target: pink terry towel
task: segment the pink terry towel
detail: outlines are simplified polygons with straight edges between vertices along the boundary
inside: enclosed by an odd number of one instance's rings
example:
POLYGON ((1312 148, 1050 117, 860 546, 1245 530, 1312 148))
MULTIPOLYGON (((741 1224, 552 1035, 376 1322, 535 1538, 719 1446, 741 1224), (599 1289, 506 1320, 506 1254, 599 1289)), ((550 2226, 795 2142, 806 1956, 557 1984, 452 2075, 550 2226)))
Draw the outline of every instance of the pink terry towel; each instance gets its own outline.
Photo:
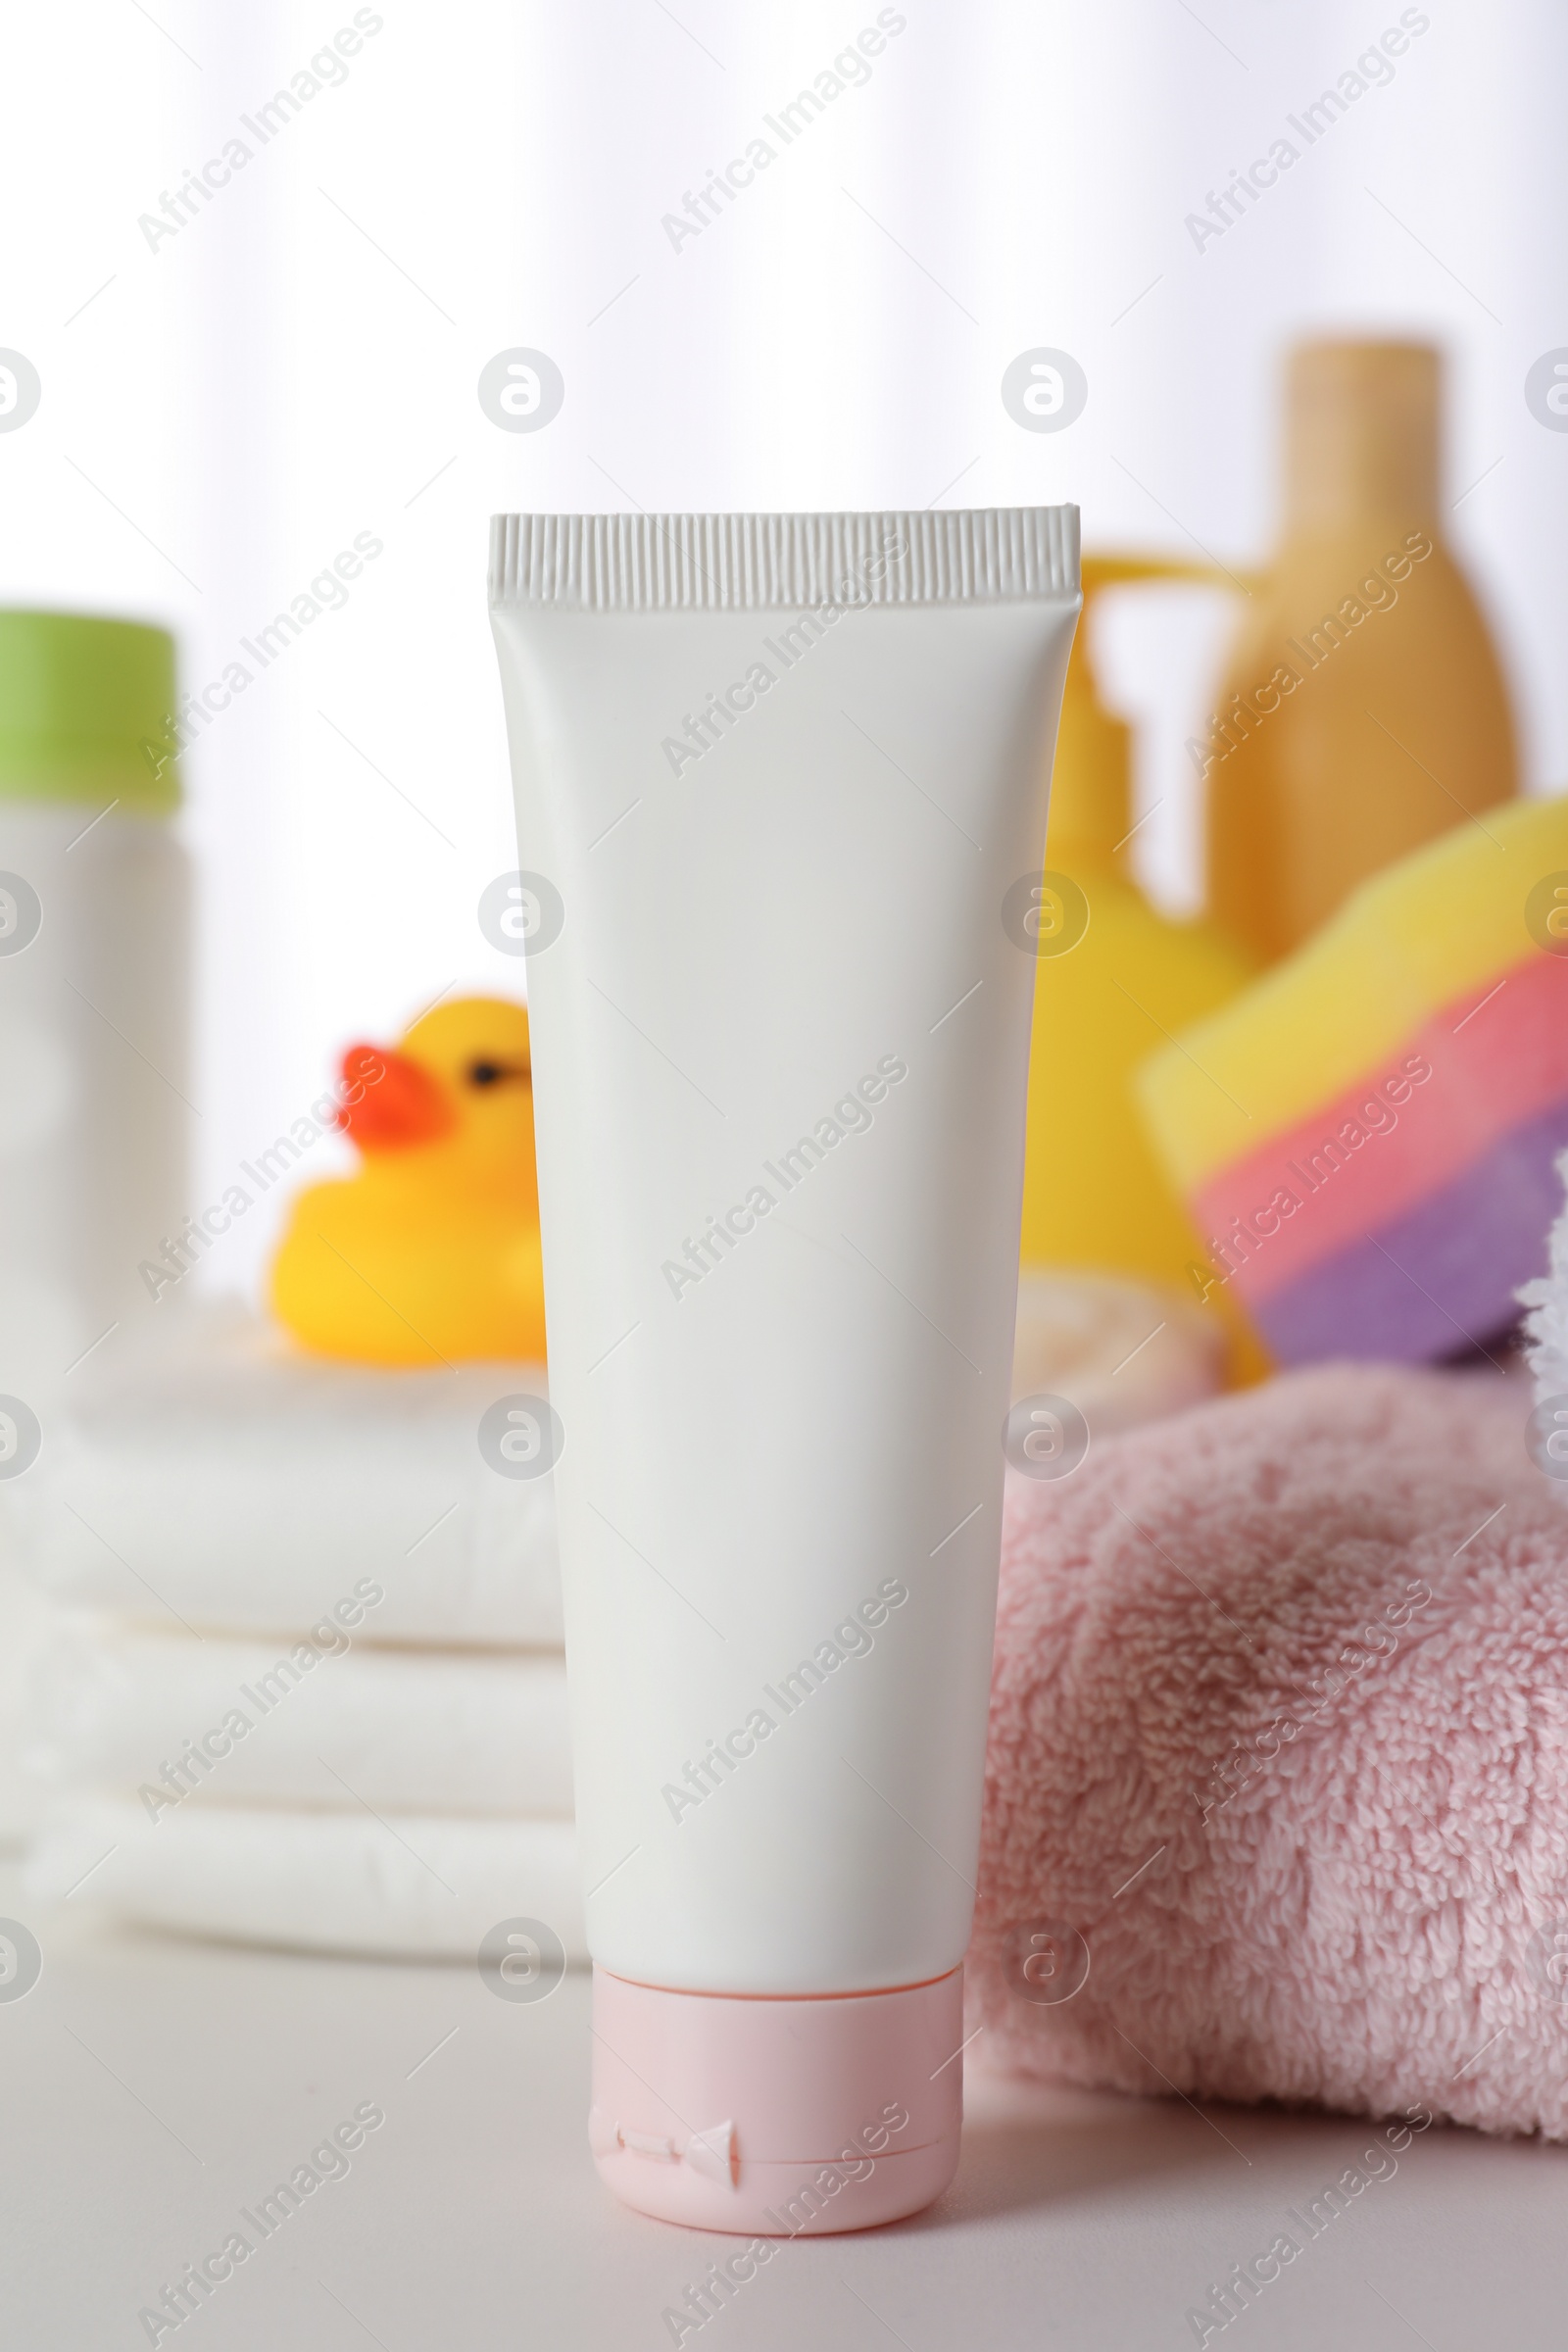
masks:
POLYGON ((1525 1454, 1529 1389, 1510 1380, 1335 1365, 1294 1375, 1104 1442, 1070 1478, 1009 1485, 976 1929, 968 1968, 976 2058, 993 2067, 1137 2091, 1302 2102, 1381 2116, 1414 2106, 1492 2131, 1568 2136, 1568 1509, 1525 1454))

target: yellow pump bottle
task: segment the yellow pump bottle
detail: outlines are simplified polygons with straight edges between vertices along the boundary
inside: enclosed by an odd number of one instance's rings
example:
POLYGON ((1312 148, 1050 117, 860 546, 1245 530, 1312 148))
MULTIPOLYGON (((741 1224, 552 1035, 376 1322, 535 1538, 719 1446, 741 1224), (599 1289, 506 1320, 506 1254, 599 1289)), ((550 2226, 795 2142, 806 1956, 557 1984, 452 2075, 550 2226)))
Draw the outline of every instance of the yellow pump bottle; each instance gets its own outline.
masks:
POLYGON ((1193 746, 1207 778, 1207 906, 1215 919, 1264 964, 1281 957, 1320 926, 1360 881, 1464 819, 1516 793, 1514 734, 1503 678, 1480 610, 1442 537, 1440 484, 1441 359, 1419 344, 1322 342, 1297 348, 1287 377, 1285 531, 1279 557, 1242 622, 1206 742, 1193 746))
MULTIPOLYGON (((1053 778, 1029 1088, 1021 1254, 1025 1266, 1091 1268, 1177 1285, 1193 1297, 1191 1269, 1203 1261, 1203 1248, 1153 1156, 1135 1105, 1130 1073, 1174 1034, 1216 1007, 1246 984, 1250 961, 1207 922, 1173 922, 1154 909, 1130 877, 1122 858, 1130 828, 1130 730, 1101 704, 1093 671, 1089 628, 1095 597, 1106 586, 1145 580, 1224 578, 1206 567, 1137 557, 1089 557, 1082 562, 1085 607, 1069 663, 1053 778)), ((1230 1303, 1217 1292, 1212 1301, 1237 1329, 1230 1303)))

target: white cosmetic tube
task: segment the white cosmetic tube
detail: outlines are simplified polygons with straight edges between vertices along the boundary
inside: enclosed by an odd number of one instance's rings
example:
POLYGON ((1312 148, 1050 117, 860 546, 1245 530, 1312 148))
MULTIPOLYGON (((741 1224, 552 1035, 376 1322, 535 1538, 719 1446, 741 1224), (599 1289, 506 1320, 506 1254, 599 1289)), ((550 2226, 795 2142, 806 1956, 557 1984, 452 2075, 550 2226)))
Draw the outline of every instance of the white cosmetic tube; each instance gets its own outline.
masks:
POLYGON ((1029 1036, 1037 956, 1051 930, 1041 878, 1054 736, 1079 596, 1075 509, 939 514, 496 518, 490 582, 515 785, 531 1018, 555 1454, 580 1837, 595 1977, 593 2149, 606 2183, 640 2210, 760 2241, 886 2221, 929 2203, 953 2176, 961 2111, 961 1974, 976 1870, 1017 1269, 1029 1036))

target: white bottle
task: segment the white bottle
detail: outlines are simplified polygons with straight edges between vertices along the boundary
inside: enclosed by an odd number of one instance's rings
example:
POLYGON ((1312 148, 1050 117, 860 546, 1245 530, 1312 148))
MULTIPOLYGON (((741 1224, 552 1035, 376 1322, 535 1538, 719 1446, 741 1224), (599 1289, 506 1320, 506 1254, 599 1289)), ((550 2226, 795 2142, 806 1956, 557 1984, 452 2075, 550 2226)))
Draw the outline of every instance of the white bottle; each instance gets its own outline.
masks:
POLYGON ((186 1206, 191 1084, 187 1073, 189 888, 187 859, 172 829, 180 795, 174 745, 174 647, 168 634, 151 626, 67 613, 0 611, 0 1476, 19 1476, 85 1351, 122 1344, 155 1309, 137 1266, 177 1234, 186 1206))

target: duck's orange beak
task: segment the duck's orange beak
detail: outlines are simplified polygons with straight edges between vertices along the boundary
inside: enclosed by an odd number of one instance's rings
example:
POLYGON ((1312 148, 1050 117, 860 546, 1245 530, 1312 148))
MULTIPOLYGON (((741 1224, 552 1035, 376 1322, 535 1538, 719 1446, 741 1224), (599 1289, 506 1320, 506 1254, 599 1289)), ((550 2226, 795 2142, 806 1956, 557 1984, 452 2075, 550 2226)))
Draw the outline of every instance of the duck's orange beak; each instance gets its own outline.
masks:
POLYGON ((456 1113, 437 1080, 417 1062, 394 1050, 359 1045, 350 1048, 343 1057, 344 1103, 337 1122, 363 1152, 398 1150, 431 1141, 448 1132, 456 1122, 456 1113))

